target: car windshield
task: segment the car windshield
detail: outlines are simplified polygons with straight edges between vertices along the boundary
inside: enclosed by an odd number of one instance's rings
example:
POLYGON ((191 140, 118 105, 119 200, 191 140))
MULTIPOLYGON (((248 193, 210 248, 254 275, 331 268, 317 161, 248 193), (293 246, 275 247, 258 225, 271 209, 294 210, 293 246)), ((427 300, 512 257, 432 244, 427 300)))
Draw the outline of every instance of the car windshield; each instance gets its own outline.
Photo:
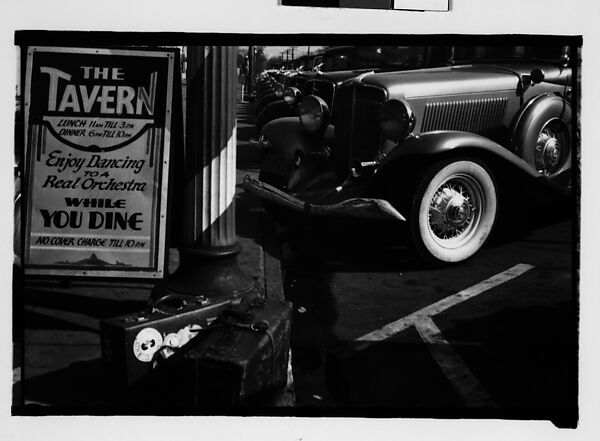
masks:
POLYGON ((421 46, 358 46, 356 54, 356 68, 360 69, 364 68, 381 67, 391 67, 407 69, 415 69, 423 66, 425 59, 425 47, 421 46))
POLYGON ((348 70, 353 68, 353 52, 350 50, 346 51, 343 51, 327 53, 323 55, 322 62, 321 70, 325 72, 331 71, 348 70))
POLYGON ((562 46, 533 46, 528 48, 530 57, 535 59, 553 61, 562 61, 566 57, 568 57, 569 53, 568 46, 566 49, 562 46))
POLYGON ((304 59, 301 65, 301 70, 306 71, 308 71, 312 70, 313 67, 314 57, 308 57, 304 59))
POLYGON ((357 69, 364 69, 380 67, 390 67, 408 69, 423 67, 426 51, 424 46, 358 46, 355 48, 342 51, 337 51, 324 54, 322 62, 321 71, 333 71, 357 69))

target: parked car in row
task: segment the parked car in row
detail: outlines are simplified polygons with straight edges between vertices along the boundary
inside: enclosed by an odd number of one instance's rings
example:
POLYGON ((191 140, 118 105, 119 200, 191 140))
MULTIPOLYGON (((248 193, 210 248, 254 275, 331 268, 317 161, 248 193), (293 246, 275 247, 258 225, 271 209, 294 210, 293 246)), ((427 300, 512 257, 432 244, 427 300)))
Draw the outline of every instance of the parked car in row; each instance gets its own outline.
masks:
MULTIPOLYGON (((310 57, 312 62, 308 59, 301 62, 296 70, 291 63, 286 67, 270 74, 277 81, 267 83, 271 93, 266 99, 264 90, 255 107, 255 111, 258 116, 259 129, 267 122, 275 118, 278 112, 285 112, 290 110, 284 101, 284 91, 288 92, 293 89, 302 90, 307 80, 325 72, 332 72, 354 70, 360 65, 371 67, 377 67, 378 63, 370 63, 366 60, 357 56, 358 46, 340 46, 327 49, 321 53, 310 57), (276 103, 277 112, 273 110, 272 103, 276 103), (270 116, 268 120, 264 120, 266 115, 270 116), (265 111, 266 107, 272 108, 265 111)), ((370 47, 362 46, 363 51, 370 47)))
POLYGON ((298 106, 302 97, 311 94, 322 97, 332 109, 333 100, 336 87, 346 80, 370 71, 378 72, 396 70, 406 70, 447 65, 450 55, 448 47, 430 47, 422 46, 418 47, 398 46, 356 46, 330 49, 323 54, 323 67, 327 67, 325 71, 302 72, 295 77, 284 90, 282 99, 273 101, 263 108, 258 115, 256 126, 259 133, 267 122, 280 118, 297 116, 298 106))
POLYGON ((406 222, 411 243, 423 258, 434 263, 455 263, 469 258, 483 246, 495 226, 501 200, 517 199, 525 193, 519 190, 534 186, 555 192, 558 183, 570 186, 573 145, 572 128, 572 71, 568 47, 492 46, 453 47, 449 66, 416 70, 366 73, 345 81, 337 87, 333 104, 315 93, 305 96, 299 106, 299 117, 272 121, 263 128, 267 153, 259 180, 247 178, 243 187, 273 204, 311 214, 385 218, 406 222))
POLYGON ((256 85, 256 100, 255 109, 258 114, 265 106, 274 101, 279 101, 283 99, 283 92, 286 87, 294 86, 297 77, 303 72, 312 72, 320 65, 322 56, 319 54, 305 55, 289 61, 283 64, 280 69, 269 70, 260 75, 256 85))

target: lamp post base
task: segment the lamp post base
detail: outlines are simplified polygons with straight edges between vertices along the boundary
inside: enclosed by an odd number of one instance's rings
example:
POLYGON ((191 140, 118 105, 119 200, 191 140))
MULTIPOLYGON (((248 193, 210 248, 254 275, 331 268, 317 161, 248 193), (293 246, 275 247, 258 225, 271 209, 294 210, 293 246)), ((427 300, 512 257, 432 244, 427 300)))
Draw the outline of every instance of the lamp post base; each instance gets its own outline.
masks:
POLYGON ((237 244, 231 247, 195 248, 180 249, 180 265, 177 270, 153 290, 152 299, 155 300, 165 295, 172 294, 180 296, 203 296, 207 298, 223 297, 227 296, 239 297, 259 292, 254 280, 245 274, 239 267, 237 257, 241 247, 237 244))

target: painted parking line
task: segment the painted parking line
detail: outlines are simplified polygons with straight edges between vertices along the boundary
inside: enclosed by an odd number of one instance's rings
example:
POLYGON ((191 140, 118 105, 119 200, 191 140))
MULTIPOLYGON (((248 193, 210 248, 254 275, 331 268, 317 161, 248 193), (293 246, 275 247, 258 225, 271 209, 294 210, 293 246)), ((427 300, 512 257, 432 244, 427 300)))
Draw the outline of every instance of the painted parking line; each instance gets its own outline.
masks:
POLYGON ((358 347, 354 347, 353 351, 365 349, 375 342, 384 340, 414 325, 421 338, 426 344, 432 356, 465 405, 472 408, 488 408, 497 407, 497 405, 468 367, 444 337, 432 318, 438 314, 448 309, 517 277, 534 268, 532 265, 518 264, 477 284, 448 297, 387 325, 380 329, 364 335, 355 340, 361 343, 358 347))
POLYGON ((486 408, 497 407, 497 405, 475 376, 449 343, 443 336, 440 330, 430 317, 423 317, 415 326, 420 336, 427 345, 432 356, 463 402, 467 407, 474 408, 484 407, 486 408))
POLYGON ((420 319, 424 318, 432 317, 446 310, 493 288, 517 277, 532 269, 533 265, 519 264, 501 273, 495 275, 479 283, 430 305, 407 316, 388 324, 381 328, 359 337, 354 341, 363 342, 375 342, 387 339, 400 332, 416 324, 420 319))

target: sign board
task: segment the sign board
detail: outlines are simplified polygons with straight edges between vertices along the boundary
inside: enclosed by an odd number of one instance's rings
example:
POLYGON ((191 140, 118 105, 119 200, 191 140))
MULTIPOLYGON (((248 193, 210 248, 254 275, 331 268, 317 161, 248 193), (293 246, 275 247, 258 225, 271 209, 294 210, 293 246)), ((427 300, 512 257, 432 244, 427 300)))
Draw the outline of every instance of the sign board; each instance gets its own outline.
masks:
POLYGON ((24 265, 26 274, 45 274, 102 277, 127 277, 160 278, 164 275, 168 171, 175 50, 149 51, 141 50, 46 47, 29 47, 27 54, 26 79, 24 95, 27 192, 25 230, 24 265))

